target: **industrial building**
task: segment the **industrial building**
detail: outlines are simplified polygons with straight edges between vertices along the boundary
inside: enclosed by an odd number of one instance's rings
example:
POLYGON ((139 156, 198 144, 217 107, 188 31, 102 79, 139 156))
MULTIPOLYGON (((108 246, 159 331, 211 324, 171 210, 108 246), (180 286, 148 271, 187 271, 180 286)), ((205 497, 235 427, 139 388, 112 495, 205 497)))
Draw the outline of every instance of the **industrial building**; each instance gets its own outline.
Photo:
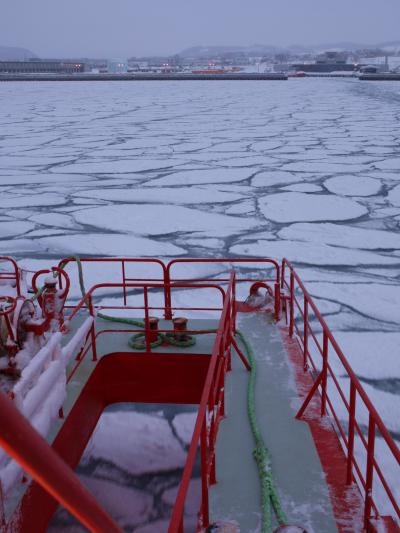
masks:
POLYGON ((347 62, 347 54, 333 51, 329 51, 317 56, 316 61, 312 63, 299 63, 292 65, 292 69, 306 72, 327 73, 337 71, 354 71, 358 68, 355 64, 347 62))
POLYGON ((21 73, 26 74, 30 73, 35 74, 42 73, 71 74, 85 71, 85 64, 80 62, 66 62, 51 60, 30 60, 28 61, 0 61, 0 73, 16 74, 21 73))
POLYGON ((114 59, 109 59, 107 63, 107 72, 110 73, 114 74, 127 73, 128 71, 128 61, 125 59, 112 58, 114 59))

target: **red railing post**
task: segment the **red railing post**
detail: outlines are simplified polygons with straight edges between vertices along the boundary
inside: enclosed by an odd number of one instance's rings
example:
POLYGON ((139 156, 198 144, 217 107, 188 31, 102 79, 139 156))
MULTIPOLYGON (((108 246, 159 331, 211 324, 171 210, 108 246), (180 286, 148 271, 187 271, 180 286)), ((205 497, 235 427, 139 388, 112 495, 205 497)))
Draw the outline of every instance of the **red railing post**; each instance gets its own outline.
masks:
POLYGON ((372 503, 373 470, 375 439, 375 422, 371 412, 369 415, 368 436, 367 460, 366 475, 365 497, 364 518, 364 528, 367 529, 371 513, 372 503))
POLYGON ((204 418, 201 431, 201 478, 202 493, 201 506, 201 524, 202 528, 206 529, 209 525, 209 506, 208 487, 207 456, 208 452, 207 445, 207 432, 206 419, 204 418))
POLYGON ((88 302, 89 310, 90 314, 94 319, 91 326, 90 333, 91 338, 92 356, 92 361, 97 361, 97 351, 96 342, 95 321, 95 317, 91 294, 88 297, 88 302))
POLYGON ((232 330, 233 334, 236 334, 236 319, 237 315, 236 298, 236 275, 233 271, 232 282, 232 322, 233 320, 232 326, 232 330))
POLYGON ((276 321, 279 321, 280 317, 280 284, 278 281, 274 286, 274 317, 276 321))
POLYGON ((307 363, 308 355, 308 332, 309 334, 308 327, 308 301, 304 294, 304 319, 303 336, 304 334, 303 343, 303 368, 305 372, 308 368, 308 361, 307 363))
POLYGON ((123 297, 125 307, 127 305, 126 290, 126 285, 125 266, 125 262, 123 258, 121 262, 122 269, 123 287, 123 297))
POLYGON ((150 339, 149 322, 148 300, 148 287, 144 286, 144 300, 145 322, 145 340, 146 350, 148 353, 151 352, 151 343, 150 339))
POLYGON ((164 273, 164 298, 165 310, 164 317, 165 315, 165 320, 172 320, 171 297, 171 289, 170 285, 171 281, 170 276, 170 265, 168 265, 165 270, 164 273))
POLYGON ((293 270, 291 270, 290 275, 290 302, 289 300, 290 308, 290 312, 289 331, 289 336, 293 338, 294 328, 294 275, 293 270))
POLYGON ((356 388, 352 379, 350 382, 350 394, 349 413, 348 436, 348 442, 347 449, 348 447, 347 462, 347 469, 346 482, 349 486, 352 482, 353 478, 352 472, 353 470, 353 466, 354 440, 355 418, 356 396, 356 388))
POLYGON ((328 336, 326 331, 324 328, 323 335, 323 349, 322 358, 323 356, 322 377, 321 386, 322 386, 321 409, 321 416, 327 415, 326 414, 327 388, 327 382, 328 360, 328 336))
POLYGON ((225 401, 224 386, 226 367, 226 357, 222 357, 221 360, 221 370, 219 376, 218 390, 219 408, 219 417, 225 417, 225 401))

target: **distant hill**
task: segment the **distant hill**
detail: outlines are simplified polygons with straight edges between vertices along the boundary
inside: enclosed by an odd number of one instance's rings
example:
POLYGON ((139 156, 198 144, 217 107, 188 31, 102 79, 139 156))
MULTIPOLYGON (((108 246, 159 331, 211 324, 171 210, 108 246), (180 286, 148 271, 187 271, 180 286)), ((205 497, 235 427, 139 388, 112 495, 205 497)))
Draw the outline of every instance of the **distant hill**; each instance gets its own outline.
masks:
POLYGON ((213 56, 217 56, 235 53, 240 53, 242 52, 247 54, 252 53, 263 55, 264 54, 278 53, 283 50, 283 48, 271 45, 256 45, 249 46, 196 46, 188 48, 179 53, 179 56, 184 57, 190 57, 197 58, 213 56))
POLYGON ((24 60, 32 58, 37 58, 38 56, 31 51, 27 49, 18 47, 12 47, 0 46, 0 60, 24 60))
POLYGON ((342 51, 340 50, 352 51, 364 49, 381 49, 389 52, 400 53, 400 41, 391 41, 374 44, 370 44, 351 42, 345 42, 325 43, 314 45, 304 45, 294 44, 286 47, 270 45, 257 44, 250 46, 196 46, 188 48, 179 53, 179 56, 184 57, 198 58, 214 56, 217 57, 222 55, 242 53, 249 55, 266 55, 280 53, 305 54, 312 53, 316 53, 328 50, 333 50, 342 51))

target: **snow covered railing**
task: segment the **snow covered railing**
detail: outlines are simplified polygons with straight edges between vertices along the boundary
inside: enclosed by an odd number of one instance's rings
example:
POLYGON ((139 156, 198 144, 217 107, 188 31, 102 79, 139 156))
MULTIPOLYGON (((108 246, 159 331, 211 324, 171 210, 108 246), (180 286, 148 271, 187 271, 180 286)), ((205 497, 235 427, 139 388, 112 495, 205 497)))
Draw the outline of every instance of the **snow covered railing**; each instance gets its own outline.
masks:
POLYGON ((62 333, 58 332, 52 335, 46 345, 42 347, 40 351, 35 355, 29 363, 22 371, 21 376, 17 383, 12 390, 11 395, 18 408, 23 412, 22 408, 25 397, 31 388, 33 388, 46 367, 50 364, 51 360, 57 359, 60 356, 62 333))
POLYGON ((68 344, 63 347, 61 356, 63 363, 66 367, 69 363, 74 355, 83 347, 86 342, 87 337, 92 327, 94 320, 94 316, 89 316, 79 328, 68 344))
POLYGON ((295 336, 299 343, 303 358, 304 371, 311 371, 314 383, 296 417, 301 418, 314 395, 319 392, 321 401, 321 417, 329 412, 346 456, 347 466, 346 485, 356 482, 364 498, 364 524, 367 529, 371 520, 386 515, 394 516, 400 523, 400 490, 398 481, 400 477, 400 450, 368 396, 314 302, 289 260, 284 259, 282 265, 282 274, 281 285, 290 338, 295 336))
MULTIPOLYGON (((93 317, 88 317, 66 346, 62 347, 61 342, 64 335, 60 332, 54 333, 47 342, 23 370, 20 379, 11 391, 10 395, 19 411, 28 419, 33 427, 43 436, 47 435, 52 425, 59 416, 59 411, 66 397, 66 369, 71 359, 85 342, 93 322, 93 317)), ((7 455, 4 451, 0 449, 0 481, 3 494, 6 497, 23 477, 23 471, 20 466, 7 455)))

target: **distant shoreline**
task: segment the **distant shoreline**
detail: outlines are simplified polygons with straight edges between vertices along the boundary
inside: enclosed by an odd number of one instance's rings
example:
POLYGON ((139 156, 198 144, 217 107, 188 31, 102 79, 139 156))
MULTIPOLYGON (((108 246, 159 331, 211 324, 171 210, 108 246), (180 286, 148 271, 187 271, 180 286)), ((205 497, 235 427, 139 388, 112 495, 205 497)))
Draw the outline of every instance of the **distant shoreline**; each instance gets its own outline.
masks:
POLYGON ((247 81, 251 80, 260 81, 288 80, 286 74, 256 73, 237 73, 215 74, 195 74, 191 73, 185 74, 122 74, 99 74, 83 73, 81 74, 0 74, 0 81, 179 81, 212 80, 247 81))

